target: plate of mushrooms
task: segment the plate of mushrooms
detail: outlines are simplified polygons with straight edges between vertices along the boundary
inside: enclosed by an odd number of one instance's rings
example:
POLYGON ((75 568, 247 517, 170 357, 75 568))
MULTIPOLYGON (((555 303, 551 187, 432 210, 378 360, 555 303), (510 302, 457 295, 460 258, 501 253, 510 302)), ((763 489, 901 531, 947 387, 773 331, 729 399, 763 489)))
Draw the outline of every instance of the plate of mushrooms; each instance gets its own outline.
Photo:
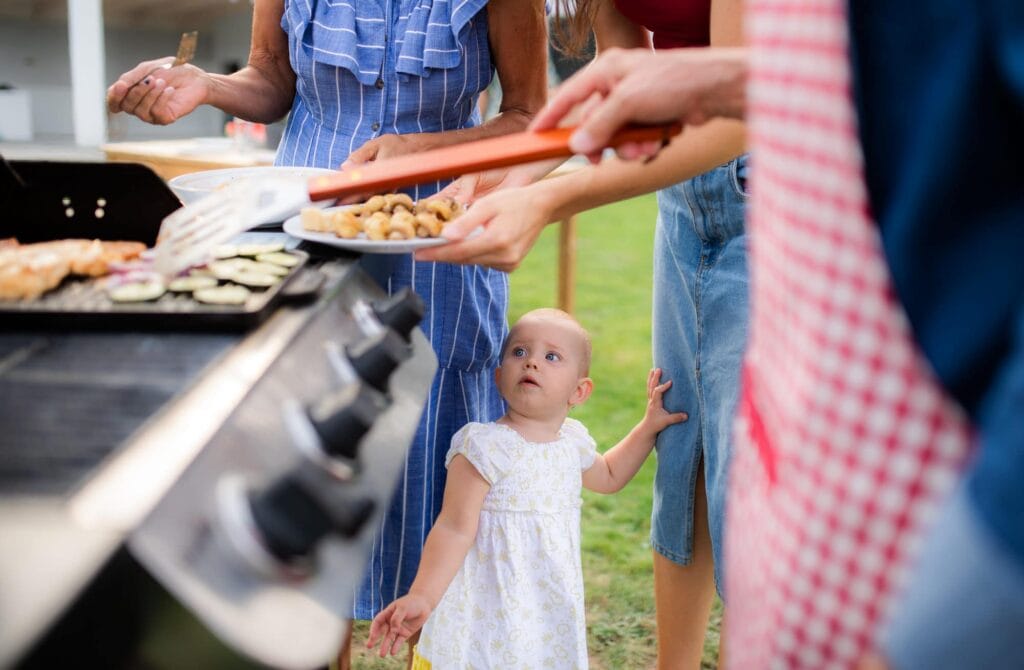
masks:
POLYGON ((462 204, 448 197, 436 197, 415 202, 408 194, 391 193, 384 195, 375 195, 363 203, 323 209, 311 208, 303 209, 299 215, 290 218, 282 225, 286 233, 298 238, 360 252, 394 254, 411 252, 417 249, 446 243, 443 233, 444 227, 463 212, 462 204))

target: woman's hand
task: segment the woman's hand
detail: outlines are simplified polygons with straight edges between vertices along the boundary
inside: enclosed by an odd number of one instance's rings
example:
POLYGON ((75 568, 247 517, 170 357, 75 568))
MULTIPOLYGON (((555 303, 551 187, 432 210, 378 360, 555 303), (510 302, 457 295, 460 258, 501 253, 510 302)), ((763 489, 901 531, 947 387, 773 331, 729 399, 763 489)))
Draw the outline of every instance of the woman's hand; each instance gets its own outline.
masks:
MULTIPOLYGON (((402 135, 391 134, 383 135, 368 141, 351 153, 347 159, 340 165, 339 170, 347 170, 376 160, 429 150, 444 145, 445 140, 440 133, 415 133, 402 135)), ((338 203, 344 205, 362 202, 377 194, 373 192, 352 194, 340 199, 338 203)))
MULTIPOLYGON (((587 105, 580 126, 570 139, 572 151, 595 158, 617 129, 629 122, 658 123, 678 120, 687 125, 699 125, 714 117, 741 118, 745 115, 746 52, 741 48, 701 48, 697 49, 672 49, 653 53, 642 50, 609 50, 563 84, 533 121, 530 128, 538 130, 554 127, 578 105, 587 105)), ((649 155, 649 147, 625 145, 618 153, 625 159, 649 155)))
POLYGON ((414 593, 410 593, 393 602, 372 620, 366 647, 371 649, 381 642, 380 657, 398 654, 404 642, 423 626, 432 611, 432 607, 425 597, 414 593))
POLYGON ((466 205, 470 204, 483 197, 500 190, 528 185, 544 177, 564 161, 561 159, 535 162, 510 168, 501 168, 465 175, 450 184, 439 193, 439 195, 451 197, 466 205))
POLYGON ((208 96, 210 83, 206 71, 189 64, 171 67, 174 57, 144 62, 122 75, 107 89, 107 106, 110 113, 126 112, 152 124, 167 125, 186 115, 205 102, 208 96))
POLYGON ((475 202, 472 207, 444 227, 442 235, 453 242, 449 244, 418 250, 415 256, 417 260, 467 264, 477 264, 508 272, 517 268, 532 247, 543 229, 550 221, 551 211, 542 198, 537 197, 528 187, 501 190, 475 202), (483 229, 477 234, 467 237, 478 228, 483 229))
POLYGON ((498 168, 483 172, 468 174, 461 177, 452 182, 438 193, 439 196, 451 197, 465 205, 469 205, 485 195, 509 186, 509 177, 514 169, 498 168))
POLYGON ((424 151, 442 146, 443 142, 439 137, 440 133, 413 133, 404 135, 390 134, 382 135, 366 142, 350 154, 346 161, 341 165, 341 169, 345 169, 377 160, 424 151))
POLYGON ((654 368, 649 373, 647 383, 647 390, 648 402, 644 418, 642 422, 655 435, 671 425, 688 420, 688 415, 682 412, 678 413, 670 413, 664 408, 663 399, 664 394, 672 385, 671 379, 660 384, 661 368, 654 368))
POLYGON ((126 112, 150 123, 166 125, 188 114, 203 104, 211 105, 232 116, 259 123, 271 123, 285 117, 295 97, 295 74, 289 62, 288 38, 281 25, 285 2, 281 0, 253 0, 253 19, 249 60, 244 68, 229 75, 210 73, 190 64, 172 67, 174 56, 144 62, 122 75, 107 89, 107 106, 111 113, 126 112))

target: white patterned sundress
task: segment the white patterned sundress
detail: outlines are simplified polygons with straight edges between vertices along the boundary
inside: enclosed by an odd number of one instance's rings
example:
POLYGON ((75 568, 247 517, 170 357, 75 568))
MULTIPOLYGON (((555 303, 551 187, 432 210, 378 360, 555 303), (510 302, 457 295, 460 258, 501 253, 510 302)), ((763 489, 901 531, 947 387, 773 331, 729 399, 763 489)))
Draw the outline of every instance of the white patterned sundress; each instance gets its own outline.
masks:
POLYGON ((492 486, 484 501, 474 545, 470 549, 461 568, 423 628, 417 651, 435 670, 505 668, 586 668, 588 664, 580 551, 580 519, 582 471, 590 467, 596 458, 595 444, 584 426, 574 419, 566 419, 555 442, 530 443, 511 428, 497 423, 469 423, 454 436, 445 463, 461 453, 492 486))

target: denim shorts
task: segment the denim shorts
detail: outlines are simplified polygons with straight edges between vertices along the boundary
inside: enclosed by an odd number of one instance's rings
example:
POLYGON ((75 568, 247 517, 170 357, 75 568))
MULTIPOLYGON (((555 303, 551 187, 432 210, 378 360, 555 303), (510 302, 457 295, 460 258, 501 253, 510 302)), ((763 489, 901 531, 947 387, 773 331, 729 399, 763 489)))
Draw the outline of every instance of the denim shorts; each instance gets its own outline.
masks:
POLYGON ((739 393, 740 369, 748 325, 748 283, 744 218, 748 196, 746 192, 747 155, 743 156, 687 181, 658 191, 659 215, 655 234, 653 297, 653 363, 662 369, 662 378, 673 380, 664 402, 671 411, 687 411, 690 420, 667 428, 657 438, 657 469, 655 477, 651 540, 654 550, 677 564, 687 565, 692 561, 694 501, 698 469, 703 462, 717 588, 721 590, 723 528, 733 420, 739 393))

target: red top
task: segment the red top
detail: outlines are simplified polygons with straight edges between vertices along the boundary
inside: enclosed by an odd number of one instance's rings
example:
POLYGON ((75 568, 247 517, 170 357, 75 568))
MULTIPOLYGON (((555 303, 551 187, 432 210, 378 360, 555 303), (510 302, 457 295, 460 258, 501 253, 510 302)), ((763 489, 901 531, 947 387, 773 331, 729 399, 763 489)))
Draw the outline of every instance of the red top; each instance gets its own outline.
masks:
POLYGON ((653 33, 655 48, 704 47, 710 45, 710 0, 614 0, 614 4, 621 14, 635 23, 643 26, 653 33))

